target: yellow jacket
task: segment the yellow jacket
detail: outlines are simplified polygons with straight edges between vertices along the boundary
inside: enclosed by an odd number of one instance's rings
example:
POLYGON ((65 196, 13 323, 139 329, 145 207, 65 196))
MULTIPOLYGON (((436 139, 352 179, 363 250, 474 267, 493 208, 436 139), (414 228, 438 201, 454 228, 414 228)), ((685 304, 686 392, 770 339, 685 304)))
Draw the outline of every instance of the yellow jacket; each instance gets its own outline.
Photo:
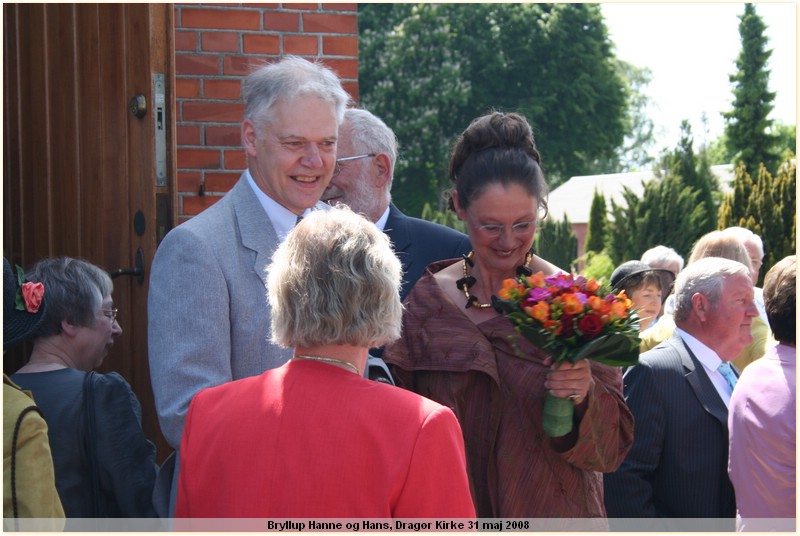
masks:
MULTIPOLYGON (((15 462, 15 481, 17 508, 17 518, 51 518, 50 522, 45 524, 52 530, 62 530, 64 526, 64 512, 56 489, 52 457, 48 439, 48 430, 45 421, 37 411, 28 411, 22 418, 16 443, 15 462)), ((4 507, 4 518, 14 518, 11 472, 12 451, 15 427, 23 410, 36 405, 31 396, 17 386, 4 373, 3 394, 3 427, 4 461, 3 473, 4 487, 3 497, 4 507)), ((37 529, 48 530, 44 525, 36 524, 37 529)), ((21 524, 19 530, 24 530, 25 526, 21 524)), ((13 530, 12 525, 6 528, 13 530)))

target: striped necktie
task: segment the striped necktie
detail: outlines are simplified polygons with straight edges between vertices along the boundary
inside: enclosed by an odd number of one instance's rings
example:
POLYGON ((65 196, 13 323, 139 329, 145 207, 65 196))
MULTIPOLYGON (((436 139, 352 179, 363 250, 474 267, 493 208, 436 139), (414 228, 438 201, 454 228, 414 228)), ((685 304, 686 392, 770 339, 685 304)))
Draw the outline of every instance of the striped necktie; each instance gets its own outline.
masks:
POLYGON ((731 366, 728 362, 723 361, 719 366, 717 370, 726 380, 732 392, 737 382, 737 378, 731 366))

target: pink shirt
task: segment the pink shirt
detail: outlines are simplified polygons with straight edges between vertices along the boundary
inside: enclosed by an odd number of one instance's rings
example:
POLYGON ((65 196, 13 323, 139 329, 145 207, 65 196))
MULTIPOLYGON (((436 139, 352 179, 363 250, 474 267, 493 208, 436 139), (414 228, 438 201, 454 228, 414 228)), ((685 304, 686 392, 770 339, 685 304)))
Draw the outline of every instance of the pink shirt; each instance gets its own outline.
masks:
POLYGON ((751 363, 743 372, 732 394, 729 409, 729 432, 730 436, 729 475, 735 489, 738 514, 740 518, 794 518, 796 514, 796 446, 796 348, 779 344, 768 349, 764 357, 751 363))

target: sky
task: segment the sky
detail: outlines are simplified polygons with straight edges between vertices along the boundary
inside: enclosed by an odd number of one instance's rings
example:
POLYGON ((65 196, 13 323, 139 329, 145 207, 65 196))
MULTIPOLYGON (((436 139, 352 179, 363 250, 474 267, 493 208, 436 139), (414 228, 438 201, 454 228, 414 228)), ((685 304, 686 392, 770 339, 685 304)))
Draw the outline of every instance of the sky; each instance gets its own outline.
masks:
MULTIPOLYGON (((731 109, 732 89, 728 76, 736 72, 735 61, 742 47, 738 30, 739 17, 744 11, 744 3, 643 3, 603 3, 602 10, 618 57, 639 67, 648 67, 652 72, 652 80, 644 92, 653 100, 649 110, 655 126, 656 143, 651 152, 655 157, 664 148, 674 148, 679 140, 681 120, 690 120, 696 151, 703 142, 713 142, 724 130, 724 120, 720 113, 731 109), (702 120, 704 112, 707 119, 705 127, 702 120)), ((797 5, 793 2, 756 2, 756 11, 767 26, 768 46, 773 52, 768 65, 770 72, 770 90, 777 92, 771 118, 789 124, 797 124, 797 5)))

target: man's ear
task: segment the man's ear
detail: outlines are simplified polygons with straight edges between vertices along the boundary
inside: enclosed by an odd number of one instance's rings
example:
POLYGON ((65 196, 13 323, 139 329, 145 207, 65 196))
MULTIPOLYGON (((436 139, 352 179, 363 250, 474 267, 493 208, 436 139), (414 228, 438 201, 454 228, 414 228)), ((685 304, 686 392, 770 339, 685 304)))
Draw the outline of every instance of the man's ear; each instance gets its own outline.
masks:
POLYGON ((256 156, 256 147, 257 135, 255 126, 251 120, 245 119, 242 124, 241 131, 242 144, 247 155, 252 157, 256 156))
POLYGON ((392 178, 393 171, 391 162, 388 155, 384 153, 378 153, 373 160, 373 166, 376 171, 373 175, 374 187, 380 189, 389 184, 392 178))
POLYGON ((692 308, 695 314, 701 322, 705 322, 708 320, 708 316, 710 305, 708 298, 704 295, 700 293, 694 293, 691 298, 692 308))

